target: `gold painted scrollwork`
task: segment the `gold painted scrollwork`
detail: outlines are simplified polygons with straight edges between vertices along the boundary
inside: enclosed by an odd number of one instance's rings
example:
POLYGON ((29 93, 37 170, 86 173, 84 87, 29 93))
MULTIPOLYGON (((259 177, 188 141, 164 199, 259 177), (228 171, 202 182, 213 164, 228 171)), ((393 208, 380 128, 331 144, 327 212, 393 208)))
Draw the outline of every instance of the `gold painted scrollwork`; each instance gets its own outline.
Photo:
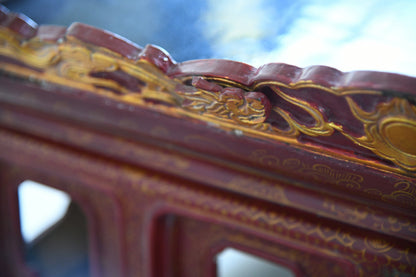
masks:
MULTIPOLYGON (((229 86, 235 86, 231 89, 238 90, 241 95, 230 93, 223 93, 201 90, 185 97, 193 101, 188 105, 202 114, 206 114, 221 119, 229 119, 247 126, 250 122, 253 134, 260 135, 259 131, 268 137, 297 139, 301 133, 310 136, 330 136, 337 131, 355 143, 372 151, 379 156, 392 162, 404 169, 412 172, 416 171, 416 107, 410 104, 407 99, 395 98, 389 103, 379 104, 373 112, 365 112, 352 100, 351 95, 357 94, 372 95, 380 95, 379 91, 356 90, 346 91, 338 91, 309 84, 311 87, 315 87, 339 97, 345 98, 353 115, 363 124, 365 135, 357 138, 346 132, 341 124, 327 121, 322 111, 308 102, 289 95, 283 92, 280 87, 293 87, 287 85, 270 82, 260 84, 264 86, 268 86, 275 94, 288 103, 297 107, 310 116, 314 121, 313 125, 309 126, 295 119, 293 115, 284 107, 271 107, 273 111, 281 116, 289 127, 283 130, 265 121, 268 112, 263 100, 258 100, 250 106, 248 94, 230 81, 226 82, 220 78, 210 78, 215 85, 225 83, 229 86)), ((243 88, 249 91, 250 88, 243 88)), ((256 84, 255 88, 260 87, 256 84)))
POLYGON ((59 44, 47 43, 36 38, 26 41, 22 43, 19 38, 11 32, 7 30, 3 29, 2 31, 0 28, 0 55, 12 57, 19 57, 21 61, 30 65, 37 68, 43 68, 54 64, 60 60, 59 51, 59 44))
POLYGON ((397 189, 391 193, 387 195, 383 195, 382 198, 384 200, 392 200, 401 201, 407 203, 411 206, 416 206, 416 183, 408 180, 402 180, 394 184, 394 188, 397 189))
POLYGON ((177 82, 169 78, 153 65, 146 61, 140 60, 133 62, 110 50, 86 44, 70 36, 57 42, 43 41, 36 37, 28 40, 22 41, 8 29, 0 29, 0 55, 13 58, 33 68, 32 70, 19 68, 11 64, 1 65, 1 69, 28 76, 33 80, 39 80, 88 90, 107 97, 135 104, 143 104, 145 99, 150 99, 170 104, 177 104, 181 102, 180 97, 174 92, 177 82), (110 78, 101 78, 99 74, 120 74, 124 74, 138 83, 137 87, 129 88, 110 78))
POLYGON ((270 111, 270 102, 264 94, 257 92, 247 92, 240 88, 232 87, 223 88, 217 84, 212 84, 200 77, 195 77, 192 84, 199 90, 196 91, 192 90, 180 92, 178 93, 184 97, 183 107, 189 110, 198 112, 198 113, 245 125, 254 126, 261 130, 263 124, 267 117, 270 111), (211 90, 206 89, 211 87, 211 90))
POLYGON ((364 180, 362 176, 357 174, 352 173, 333 169, 327 165, 321 164, 317 164, 309 165, 297 159, 290 158, 283 161, 282 166, 287 169, 296 171, 300 174, 309 176, 318 181, 329 181, 339 186, 357 190, 361 189, 361 185, 364 180))
POLYGON ((375 252, 379 253, 383 253, 387 252, 392 249, 392 246, 386 241, 378 239, 371 239, 366 237, 364 241, 367 248, 375 252))
POLYGON ((132 60, 108 49, 83 42, 72 36, 66 36, 56 42, 44 41, 37 37, 25 40, 4 27, 0 27, 0 55, 13 59, 19 63, 5 62, 0 63, 0 70, 6 72, 27 78, 34 82, 58 84, 92 92, 104 97, 133 105, 145 106, 174 116, 195 118, 227 130, 233 130, 236 135, 247 134, 251 136, 274 140, 305 147, 314 151, 323 151, 323 146, 301 143, 297 138, 302 134, 309 136, 331 136, 334 132, 338 132, 357 144, 396 164, 399 168, 349 155, 339 154, 341 158, 357 161, 402 173, 412 174, 416 173, 416 107, 405 98, 395 98, 387 103, 379 104, 374 111, 368 112, 361 109, 350 96, 355 94, 372 95, 380 95, 381 91, 328 88, 315 83, 309 79, 293 83, 283 83, 272 81, 260 82, 248 87, 226 78, 190 76, 172 79, 156 66, 145 59, 132 60), (321 110, 307 101, 291 96, 284 92, 283 88, 294 90, 302 88, 313 88, 346 99, 351 113, 363 124, 364 136, 355 137, 344 130, 342 123, 329 121, 321 110), (307 114, 314 122, 311 126, 298 120, 285 108, 284 103, 288 103, 307 114), (260 91, 267 86, 284 102, 280 107, 272 106, 267 96, 260 91), (271 112, 278 114, 287 124, 287 129, 280 129, 266 120, 271 112), (189 78, 200 78, 188 86, 189 78), (119 76, 126 78, 125 82, 118 80, 119 76))
POLYGON ((365 220, 368 216, 368 211, 357 209, 359 208, 349 209, 341 209, 338 204, 334 201, 330 199, 324 199, 323 203, 323 207, 340 218, 355 222, 359 222, 365 220))
POLYGON ((358 138, 351 136, 347 136, 356 143, 366 148, 371 150, 382 157, 392 161, 403 168, 410 171, 416 171, 416 107, 410 104, 408 100, 396 98, 387 103, 380 104, 378 108, 372 112, 367 112, 361 109, 351 98, 347 97, 348 104, 356 118, 360 120, 363 124, 365 132, 364 136, 358 138))
POLYGON ((277 128, 272 129, 277 133, 282 134, 287 136, 296 137, 301 133, 311 136, 329 136, 333 134, 334 130, 342 131, 342 126, 336 124, 332 122, 327 122, 320 111, 309 103, 285 94, 279 88, 275 87, 271 87, 274 92, 283 99, 289 103, 294 105, 298 107, 309 114, 313 118, 315 122, 313 126, 306 126, 296 121, 288 112, 281 108, 277 107, 272 109, 279 114, 286 121, 290 128, 286 131, 281 130, 277 128))

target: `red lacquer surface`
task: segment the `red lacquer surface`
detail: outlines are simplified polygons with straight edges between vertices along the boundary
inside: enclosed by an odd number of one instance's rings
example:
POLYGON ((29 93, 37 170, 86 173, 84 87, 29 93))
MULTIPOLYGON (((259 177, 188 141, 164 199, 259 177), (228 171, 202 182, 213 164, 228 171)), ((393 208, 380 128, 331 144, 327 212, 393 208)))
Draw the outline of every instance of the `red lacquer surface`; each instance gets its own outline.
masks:
MULTIPOLYGON (((331 68, 319 66, 303 69, 283 64, 269 64, 259 68, 236 62, 220 60, 202 60, 177 63, 164 51, 154 46, 140 47, 110 33, 78 23, 66 29, 58 26, 38 26, 22 17, 0 8, 0 25, 25 39, 39 38, 53 46, 71 39, 93 48, 105 49, 111 57, 121 57, 131 63, 146 61, 169 79, 181 83, 174 88, 174 93, 205 91, 218 92, 237 98, 256 98, 267 110, 265 122, 280 128, 286 128, 275 108, 285 108, 299 121, 310 127, 315 121, 298 106, 287 102, 271 91, 277 83, 283 94, 320 110, 325 121, 346 126, 329 136, 314 136, 301 133, 294 144, 279 138, 247 134, 237 127, 227 128, 208 117, 194 117, 179 112, 188 102, 165 104, 153 100, 146 105, 133 105, 83 87, 35 80, 17 75, 9 70, 11 65, 43 74, 47 70, 6 55, 0 56, 0 177, 0 271, 9 276, 33 276, 30 266, 25 263, 18 219, 17 186, 29 178, 67 192, 86 214, 90 241, 89 256, 92 276, 216 276, 215 257, 224 248, 233 247, 265 258, 288 267, 298 276, 416 276, 416 179, 413 171, 403 169, 391 161, 348 139, 343 133, 358 137, 365 134, 363 126, 350 110, 346 99, 325 90, 383 91, 379 94, 353 94, 350 98, 368 113, 395 98, 405 99, 414 104, 416 78, 381 72, 356 72, 344 73, 331 68), (296 88, 289 85, 303 82, 316 85, 296 88)), ((149 84, 120 69, 110 72, 91 72, 93 77, 116 81, 119 86, 110 92, 118 95, 123 89, 139 94, 149 84)))

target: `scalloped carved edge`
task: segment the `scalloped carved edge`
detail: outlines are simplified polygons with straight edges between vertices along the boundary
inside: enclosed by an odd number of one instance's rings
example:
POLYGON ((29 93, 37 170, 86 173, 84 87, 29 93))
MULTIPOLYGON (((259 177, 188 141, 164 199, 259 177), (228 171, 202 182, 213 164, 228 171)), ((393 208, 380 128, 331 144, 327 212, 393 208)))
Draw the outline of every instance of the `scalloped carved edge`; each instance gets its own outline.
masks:
MULTIPOLYGON (((302 68, 281 63, 270 63, 257 68, 235 61, 214 59, 189 61, 178 63, 164 50, 154 45, 148 45, 143 48, 124 38, 110 32, 80 23, 74 23, 67 28, 59 26, 39 26, 24 15, 12 13, 0 4, 0 31, 4 32, 2 40, 10 40, 5 45, 12 45, 11 49, 2 48, 1 55, 15 60, 18 65, 50 74, 50 81, 81 88, 130 104, 149 105, 149 100, 177 107, 176 115, 184 115, 212 122, 226 129, 237 130, 253 136, 274 139, 302 145, 297 139, 302 135, 313 137, 327 137, 338 131, 358 147, 370 150, 381 158, 391 161, 405 171, 416 172, 416 146, 401 142, 397 135, 416 140, 416 78, 392 73, 368 71, 342 72, 331 67, 317 66, 302 68), (302 89, 313 89, 343 98, 352 116, 361 123, 362 134, 346 131, 346 122, 330 121, 324 111, 339 108, 328 106, 319 106, 288 92, 302 89), (368 112, 358 106, 354 99, 357 95, 362 97, 373 96, 378 97, 375 110, 368 112), (296 107, 292 111, 277 106, 260 90, 268 88, 287 105, 296 107), (272 112, 286 122, 286 129, 280 129, 267 121, 272 112), (298 120, 293 112, 299 109, 313 119, 313 125, 298 120), (81 60, 72 60, 71 52, 77 52, 81 60), (397 108, 396 102, 402 102, 403 109, 397 108), (64 65, 56 66, 63 61, 64 65)), ((17 69, 15 73, 26 75, 17 69)))
POLYGON ((229 60, 211 59, 194 60, 176 63, 166 51, 153 45, 149 45, 144 49, 129 40, 111 32, 80 23, 74 23, 67 28, 59 26, 39 26, 29 18, 21 14, 12 13, 5 7, 0 4, 0 25, 9 29, 26 39, 36 36, 44 40, 57 41, 65 36, 72 36, 84 42, 105 48, 120 54, 129 60, 146 59, 171 77, 194 75, 199 75, 217 77, 227 77, 231 80, 247 86, 251 86, 266 81, 275 81, 294 86, 309 82, 325 87, 341 90, 349 88, 379 90, 407 94, 416 97, 416 78, 399 74, 373 71, 362 71, 342 72, 334 68, 321 65, 302 68, 282 63, 269 63, 257 68, 244 63, 229 60))

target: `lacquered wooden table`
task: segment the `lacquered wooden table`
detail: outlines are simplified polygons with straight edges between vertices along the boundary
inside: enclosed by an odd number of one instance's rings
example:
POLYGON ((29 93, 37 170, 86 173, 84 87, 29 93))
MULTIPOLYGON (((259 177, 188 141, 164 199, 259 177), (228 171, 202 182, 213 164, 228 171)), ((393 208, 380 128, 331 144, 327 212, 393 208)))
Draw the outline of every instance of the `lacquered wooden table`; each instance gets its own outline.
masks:
POLYGON ((267 64, 259 68, 228 60, 199 60, 177 63, 163 50, 151 44, 142 48, 114 34, 79 23, 67 27, 39 26, 23 17, 0 7, 0 271, 2 276, 33 276, 38 267, 26 261, 24 244, 20 233, 17 188, 23 180, 32 180, 67 192, 85 215, 88 232, 88 271, 91 276, 216 276, 216 257, 224 248, 235 248, 288 268, 295 276, 416 276, 416 78, 381 72, 343 72, 324 66, 302 68, 280 63, 267 64))

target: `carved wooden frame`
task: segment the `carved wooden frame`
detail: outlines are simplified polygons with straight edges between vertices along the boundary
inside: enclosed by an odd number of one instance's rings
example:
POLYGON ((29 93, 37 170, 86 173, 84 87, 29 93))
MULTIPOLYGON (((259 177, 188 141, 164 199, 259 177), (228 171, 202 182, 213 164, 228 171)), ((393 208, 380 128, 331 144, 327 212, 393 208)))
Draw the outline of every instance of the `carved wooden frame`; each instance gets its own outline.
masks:
POLYGON ((268 64, 258 68, 232 61, 218 60, 201 60, 176 63, 163 49, 150 45, 143 48, 113 34, 78 22, 68 27, 40 26, 21 15, 14 14, 0 6, 0 168, 1 172, 0 269, 12 276, 31 276, 23 261, 17 209, 16 186, 26 178, 37 180, 68 192, 86 212, 90 223, 92 276, 215 276, 215 266, 212 261, 218 251, 228 245, 265 255, 290 267, 299 276, 411 276, 416 275, 416 133, 415 78, 383 72, 341 72, 330 67, 316 66, 304 69, 284 64, 268 64))

